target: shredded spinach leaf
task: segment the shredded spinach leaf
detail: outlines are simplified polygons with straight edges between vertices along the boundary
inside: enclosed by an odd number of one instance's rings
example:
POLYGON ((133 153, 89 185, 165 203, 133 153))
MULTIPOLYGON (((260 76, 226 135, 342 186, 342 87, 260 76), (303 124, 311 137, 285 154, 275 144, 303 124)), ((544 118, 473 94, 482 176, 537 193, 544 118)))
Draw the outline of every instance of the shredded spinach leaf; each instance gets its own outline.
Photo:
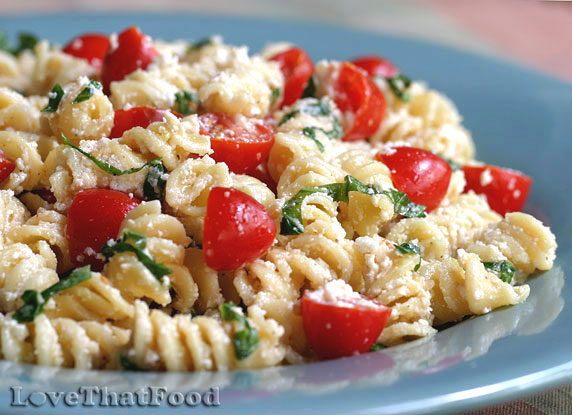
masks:
POLYGON ((200 100, 198 98, 197 94, 187 91, 180 91, 175 94, 176 111, 180 113, 181 115, 185 116, 193 113, 189 106, 192 103, 196 104, 200 104, 200 100))
POLYGON ((314 76, 311 76, 308 81, 302 94, 301 98, 307 98, 311 97, 316 98, 316 93, 317 93, 316 89, 316 85, 314 76))
POLYGON ((12 317, 19 322, 31 322, 37 316, 43 312, 46 302, 53 296, 58 293, 63 291, 91 278, 91 269, 89 265, 74 270, 70 275, 49 287, 40 293, 35 290, 27 290, 22 294, 21 298, 24 303, 24 305, 17 310, 12 317))
POLYGON ((55 112, 58 108, 61 101, 64 95, 64 91, 60 84, 56 84, 48 95, 49 99, 47 106, 40 111, 45 112, 55 112))
POLYGON ((408 102, 411 98, 410 94, 405 89, 409 88, 412 82, 411 79, 401 74, 395 76, 390 78, 386 78, 387 81, 390 87, 393 92, 400 100, 404 102, 408 102))
POLYGON ((296 195, 285 203, 282 209, 282 217, 280 234, 285 235, 296 235, 304 233, 304 228, 301 209, 304 199, 309 195, 315 193, 324 193, 331 197, 334 201, 341 202, 348 202, 349 198, 349 192, 356 191, 370 195, 384 194, 392 200, 395 212, 406 217, 424 217, 425 206, 415 204, 403 193, 393 189, 382 191, 375 186, 370 184, 367 185, 362 183, 354 177, 347 175, 344 179, 344 183, 336 183, 313 187, 305 187, 296 193, 296 195))
POLYGON ((239 322, 243 325, 243 329, 235 332, 233 338, 233 342, 235 350, 235 354, 238 360, 243 360, 253 353, 259 345, 259 335, 257 330, 251 326, 247 318, 242 314, 236 311, 234 303, 224 303, 219 306, 220 315, 223 321, 230 321, 234 320, 239 322))
POLYGON ((166 172, 166 168, 158 158, 149 162, 149 168, 143 187, 143 193, 146 201, 155 200, 162 200, 165 192, 166 180, 164 176, 166 172))
POLYGON ((394 246, 401 254, 406 255, 410 254, 419 255, 419 263, 414 267, 414 271, 417 272, 421 265, 421 256, 420 247, 417 245, 411 242, 405 242, 405 243, 398 245, 399 244, 394 244, 394 246))
POLYGON ((129 359, 125 354, 121 354, 120 357, 120 363, 122 367, 123 368, 128 371, 143 372, 145 372, 149 371, 148 369, 141 367, 134 362, 129 359))
POLYGON ((87 100, 91 98, 95 93, 96 89, 102 89, 102 84, 97 81, 93 80, 90 80, 89 84, 84 88, 72 102, 72 104, 76 104, 87 100))
POLYGON ((81 149, 70 142, 62 133, 61 135, 65 145, 69 146, 83 155, 93 162, 95 165, 105 172, 114 176, 119 176, 132 174, 136 173, 140 171, 144 168, 153 164, 160 161, 162 159, 158 158, 154 159, 145 163, 139 167, 126 170, 122 170, 105 162, 98 159, 91 154, 81 149))
POLYGON ((135 254, 140 262, 152 273, 154 277, 162 283, 164 283, 163 277, 172 273, 172 271, 163 264, 156 262, 146 248, 147 236, 139 232, 128 229, 126 229, 119 239, 106 242, 101 249, 101 253, 108 262, 111 257, 118 253, 131 252, 135 254))
POLYGON ((376 343, 371 347, 370 352, 378 351, 384 349, 385 347, 379 343, 376 343))
POLYGON ((511 283, 514 275, 516 271, 516 267, 508 260, 504 260, 497 262, 482 262, 486 269, 494 273, 503 281, 507 283, 511 283))

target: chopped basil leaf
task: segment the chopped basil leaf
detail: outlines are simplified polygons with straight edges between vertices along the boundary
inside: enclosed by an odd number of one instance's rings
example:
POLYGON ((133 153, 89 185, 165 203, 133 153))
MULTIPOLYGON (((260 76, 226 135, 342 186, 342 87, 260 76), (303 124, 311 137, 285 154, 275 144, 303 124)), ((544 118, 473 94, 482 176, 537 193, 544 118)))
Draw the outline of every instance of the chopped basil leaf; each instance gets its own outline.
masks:
POLYGON ((164 176, 166 172, 166 169, 162 163, 158 158, 149 162, 149 169, 143 187, 143 193, 146 200, 162 200, 165 192, 166 180, 164 176))
POLYGON ((487 270, 491 271, 497 275, 501 280, 507 283, 511 283, 514 275, 516 271, 516 267, 508 260, 504 260, 497 262, 483 262, 483 264, 487 270))
POLYGON ((259 338, 258 331, 251 326, 247 318, 242 314, 235 311, 235 305, 232 303, 224 303, 219 306, 219 310, 223 321, 230 321, 235 320, 242 324, 245 327, 243 329, 235 332, 233 338, 233 342, 235 350, 235 354, 238 360, 243 360, 253 353, 258 346, 259 342, 259 338))
POLYGON ((440 155, 440 157, 444 159, 450 166, 453 172, 460 170, 462 168, 461 164, 458 163, 447 157, 440 155))
POLYGON ((281 96, 281 92, 280 88, 273 88, 271 94, 271 106, 273 107, 281 96))
POLYGON ((142 264, 162 283, 164 283, 163 277, 172 273, 172 271, 163 264, 156 262, 146 248, 146 242, 147 236, 139 232, 128 229, 126 229, 118 240, 111 240, 105 243, 101 250, 101 254, 105 257, 106 262, 117 253, 130 252, 134 253, 142 264))
POLYGON ((204 47, 213 44, 213 38, 211 37, 205 37, 191 44, 188 49, 188 52, 199 50, 204 47))
POLYGON ((93 80, 90 80, 89 84, 84 88, 72 102, 72 104, 76 104, 85 101, 89 99, 95 94, 97 88, 98 89, 102 89, 102 84, 97 81, 93 80))
POLYGON ((70 142, 63 134, 61 134, 64 144, 72 148, 80 153, 89 159, 98 167, 102 170, 111 175, 116 176, 127 175, 136 173, 140 171, 144 168, 148 166, 152 165, 161 160, 160 158, 154 159, 145 163, 139 167, 126 170, 122 170, 98 159, 91 154, 81 149, 70 142))
POLYGON ((378 351, 384 349, 385 347, 379 343, 376 343, 371 347, 370 352, 378 351))
POLYGON ((405 255, 412 254, 419 255, 419 262, 414 268, 415 273, 420 268, 421 264, 421 254, 419 246, 411 242, 406 242, 400 245, 396 244, 394 244, 394 246, 401 254, 405 255))
POLYGON ((11 50, 10 43, 5 33, 4 32, 0 32, 0 50, 3 51, 10 53, 11 53, 11 50))
POLYGON ((24 303, 24 305, 17 310, 12 317, 19 322, 30 322, 34 320, 34 318, 43 312, 45 304, 51 297, 60 292, 63 291, 91 278, 91 270, 90 265, 74 270, 70 275, 49 287, 40 293, 35 290, 27 290, 22 294, 21 298, 24 303))
POLYGON ((301 109, 294 110, 286 114, 279 122, 278 126, 281 126, 301 112, 316 116, 327 116, 331 115, 331 113, 328 102, 328 99, 325 97, 315 103, 309 104, 300 108, 301 109))
POLYGON ((33 50, 38 42, 38 38, 35 35, 28 33, 23 32, 18 35, 19 45, 11 52, 16 55, 17 55, 26 50, 33 50))
POLYGON ((148 369, 141 367, 134 362, 129 359, 125 354, 121 354, 120 357, 120 363, 122 367, 123 368, 128 371, 144 372, 148 371, 148 369))
POLYGON ((316 86, 314 76, 311 76, 309 79, 307 84, 302 94, 301 98, 307 98, 311 97, 315 98, 316 96, 316 86))
POLYGON ((47 106, 40 111, 45 112, 53 112, 57 111, 59 105, 64 95, 64 91, 60 84, 56 84, 48 95, 49 101, 47 106))
POLYGON ((324 146, 323 145, 316 137, 316 131, 317 127, 304 127, 302 131, 304 135, 313 140, 316 144, 320 152, 324 152, 325 150, 324 146))
POLYGON ((408 102, 411 97, 409 93, 405 91, 412 83, 411 79, 401 74, 395 76, 390 78, 386 78, 387 81, 390 87, 393 92, 400 100, 404 102, 408 102))
POLYGON ((201 104, 196 93, 192 93, 188 91, 180 91, 175 94, 176 111, 185 116, 193 113, 189 107, 190 103, 201 104))
POLYGON ((393 201, 395 212, 405 217, 410 218, 421 218, 426 217, 425 211, 426 207, 422 205, 416 204, 411 201, 405 193, 392 189, 383 192, 393 201))
POLYGON ((308 195, 319 192, 324 193, 331 197, 335 202, 349 202, 349 191, 355 191, 370 195, 384 194, 392 200, 395 212, 406 217, 425 217, 424 211, 426 206, 414 204, 405 194, 394 189, 390 189, 386 191, 382 191, 372 184, 364 184, 354 177, 347 175, 344 179, 344 183, 336 183, 313 187, 304 187, 292 198, 285 203, 282 209, 281 235, 296 235, 304 233, 304 228, 301 209, 303 201, 308 195))
POLYGON ((32 34, 23 32, 18 35, 18 45, 15 47, 11 47, 10 43, 7 37, 4 33, 0 32, 0 50, 10 53, 14 55, 18 55, 25 50, 30 49, 32 51, 38 42, 38 38, 32 34))

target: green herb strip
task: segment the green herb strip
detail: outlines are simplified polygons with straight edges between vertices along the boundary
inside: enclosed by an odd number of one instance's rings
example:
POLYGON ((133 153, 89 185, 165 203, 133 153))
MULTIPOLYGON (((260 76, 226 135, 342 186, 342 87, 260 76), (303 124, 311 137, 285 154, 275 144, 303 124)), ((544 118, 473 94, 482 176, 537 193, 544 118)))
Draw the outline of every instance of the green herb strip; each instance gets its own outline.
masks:
POLYGON ((284 115, 284 117, 279 121, 278 127, 284 124, 301 112, 309 114, 315 116, 328 116, 332 115, 329 106, 327 98, 323 98, 316 103, 306 105, 300 108, 301 109, 294 110, 284 115))
POLYGON ((405 89, 409 88, 412 82, 411 79, 401 74, 386 79, 389 85, 394 94, 403 102, 408 102, 411 98, 410 94, 405 89))
POLYGON ((126 229, 119 239, 106 242, 101 249, 101 253, 106 259, 107 263, 111 257, 118 253, 131 252, 135 254, 140 262, 150 271, 157 280, 163 283, 163 277, 172 273, 172 271, 163 264, 155 262, 155 260, 146 248, 146 242, 147 236, 139 232, 128 229, 126 229))
POLYGON ((72 102, 72 104, 77 104, 81 102, 85 101, 89 99, 95 94, 96 90, 101 90, 102 88, 102 84, 97 81, 93 80, 90 80, 89 84, 84 88, 72 102))
POLYGON ((125 354, 121 354, 120 357, 120 363, 123 368, 128 371, 142 372, 146 372, 149 370, 147 369, 139 366, 134 362, 129 359, 125 354))
POLYGON ((40 293, 35 290, 27 290, 22 294, 21 298, 24 303, 24 305, 17 310, 12 317, 19 322, 30 322, 34 320, 34 318, 43 312, 46 302, 53 296, 58 293, 68 289, 91 278, 91 270, 90 265, 74 270, 70 275, 51 286, 40 293))
POLYGON ((304 228, 301 209, 304 199, 311 194, 316 193, 323 193, 329 196, 336 202, 349 202, 349 192, 354 191, 370 195, 384 194, 393 202, 395 212, 406 217, 425 217, 425 206, 418 205, 410 201, 406 194, 393 189, 382 191, 373 185, 365 185, 355 178, 347 174, 344 179, 344 183, 336 183, 313 187, 305 187, 296 193, 296 195, 285 203, 282 209, 282 217, 280 234, 285 235, 296 235, 304 233, 304 228))
POLYGON ((180 91, 175 94, 176 111, 180 113, 181 115, 185 116, 193 113, 189 107, 191 103, 200 104, 200 101, 196 93, 192 93, 188 91, 180 91))
POLYGON ((166 180, 164 176, 166 172, 166 169, 160 160, 156 159, 149 162, 149 168, 143 187, 143 193, 146 201, 155 200, 162 200, 164 197, 166 184, 166 180))
POLYGON ((277 102, 281 95, 281 91, 280 88, 273 88, 271 94, 271 107, 273 107, 277 102))
POLYGON ((414 268, 415 273, 420 268, 421 264, 421 254, 420 247, 415 244, 411 242, 405 242, 405 243, 398 245, 399 244, 394 244, 394 246, 398 252, 399 252, 404 255, 412 254, 417 255, 419 255, 419 261, 414 268))
POLYGON ((315 81, 314 76, 311 76, 308 81, 302 94, 301 98, 307 98, 311 97, 316 98, 316 96, 317 90, 315 81))
POLYGON ((503 281, 507 283, 511 283, 514 275, 517 269, 511 262, 507 260, 496 262, 482 262, 486 269, 494 273, 503 281))
POLYGON ((257 330, 250 325, 247 318, 243 314, 239 313, 234 310, 235 306, 233 303, 224 303, 219 306, 221 317, 224 321, 231 321, 233 320, 237 321, 243 325, 243 329, 234 333, 233 342, 235 350, 235 354, 238 360, 243 360, 253 353, 259 345, 259 335, 257 330))
POLYGON ((147 162, 139 167, 126 170, 122 170, 105 162, 98 159, 91 154, 81 149, 73 144, 62 134, 62 138, 65 144, 70 147, 77 151, 86 157, 94 163, 98 167, 105 172, 114 176, 119 176, 133 174, 138 172, 145 168, 145 167, 153 165, 160 161, 162 159, 157 158, 147 162))
POLYGON ((25 50, 33 50, 38 42, 38 39, 35 35, 28 33, 23 32, 18 35, 18 45, 12 48, 8 39, 4 33, 0 33, 0 50, 10 53, 16 56, 25 50))
POLYGON ((56 84, 48 95, 49 99, 48 105, 40 111, 45 112, 55 112, 58 108, 61 101, 64 95, 64 91, 60 84, 56 84))
POLYGON ((378 351, 384 349, 385 347, 379 343, 376 343, 371 347, 370 352, 378 351))
POLYGON ((207 37, 200 39, 189 46, 188 51, 190 52, 199 50, 206 46, 212 45, 214 43, 212 37, 207 37))

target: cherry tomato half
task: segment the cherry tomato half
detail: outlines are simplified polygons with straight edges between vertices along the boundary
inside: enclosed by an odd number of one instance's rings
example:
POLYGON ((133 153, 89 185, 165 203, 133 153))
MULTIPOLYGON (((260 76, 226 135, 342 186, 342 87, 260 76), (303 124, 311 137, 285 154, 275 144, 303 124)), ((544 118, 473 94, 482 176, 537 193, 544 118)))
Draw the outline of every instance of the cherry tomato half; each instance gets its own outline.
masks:
POLYGON ((277 184, 271 176, 268 170, 268 160, 265 161, 258 165, 255 169, 248 172, 249 175, 256 178, 266 184, 267 187, 275 194, 277 194, 277 184))
POLYGON ((343 62, 337 79, 334 86, 336 93, 333 98, 336 104, 343 113, 349 112, 353 113, 353 124, 347 129, 347 125, 343 141, 354 141, 363 140, 368 138, 377 131, 384 117, 386 105, 384 96, 382 92, 367 74, 363 70, 348 62, 343 62))
POLYGON ((396 147, 385 153, 379 153, 376 158, 381 161, 390 169, 394 186, 400 191, 406 193, 412 202, 426 206, 426 211, 429 212, 437 207, 445 196, 447 192, 452 172, 450 165, 442 158, 428 151, 413 147, 407 147, 396 147))
POLYGON ((281 70, 284 76, 285 82, 282 101, 280 108, 292 104, 300 98, 309 79, 315 70, 311 59, 302 48, 294 47, 275 55, 270 60, 278 62, 281 70))
POLYGON ((397 76, 400 72, 398 68, 389 60, 379 56, 372 55, 356 58, 352 62, 353 64, 361 68, 367 72, 369 76, 381 76, 387 78, 391 78, 397 76))
POLYGON ((164 109, 160 109, 147 106, 135 107, 127 110, 121 109, 115 111, 114 124, 110 134, 110 138, 121 138, 124 132, 135 127, 147 128, 151 123, 161 121, 163 120, 165 112, 169 111, 181 119, 182 115, 176 112, 164 109))
POLYGON ((266 159, 274 143, 274 130, 266 121, 250 118, 240 118, 236 120, 227 114, 219 113, 206 113, 199 117, 201 134, 211 136, 211 147, 214 152, 211 156, 218 162, 225 162, 231 171, 238 174, 246 173, 255 169, 260 163, 266 159))
POLYGON ((373 300, 363 297, 359 300, 338 298, 338 303, 330 303, 317 299, 306 290, 301 301, 301 310, 304 330, 309 343, 318 356, 325 359, 331 359, 368 352, 376 341, 386 324, 391 314, 391 309, 373 300), (338 305, 339 301, 344 304, 338 305))
POLYGON ((521 210, 525 204, 532 182, 532 178, 514 170, 506 169, 494 166, 464 166, 463 169, 467 183, 464 190, 466 192, 472 189, 475 193, 486 195, 489 206, 498 213, 504 216, 507 213, 521 210))
POLYGON ((206 265, 217 271, 234 270, 259 258, 273 244, 276 233, 275 223, 266 208, 249 195, 232 188, 215 187, 210 190, 207 202, 207 210, 204 222, 203 241, 203 253, 206 265))
POLYGON ((16 166, 14 162, 1 150, 0 151, 0 183, 7 179, 14 170, 16 166))
POLYGON ((88 189, 77 194, 74 198, 68 212, 67 236, 72 263, 77 267, 91 264, 93 271, 101 271, 104 262, 95 256, 109 239, 116 239, 121 224, 128 212, 141 203, 139 200, 119 191, 104 189, 88 189))
POLYGON ((111 82, 123 80, 129 74, 138 69, 145 69, 158 54, 154 46, 150 37, 145 35, 136 27, 130 27, 118 35, 118 43, 116 48, 110 48, 104 60, 102 70, 102 83, 106 94, 108 94, 111 82))
POLYGON ((70 55, 87 60, 91 65, 99 71, 101 69, 104 58, 110 46, 110 41, 107 35, 96 33, 87 33, 73 39, 63 48, 63 52, 70 55))

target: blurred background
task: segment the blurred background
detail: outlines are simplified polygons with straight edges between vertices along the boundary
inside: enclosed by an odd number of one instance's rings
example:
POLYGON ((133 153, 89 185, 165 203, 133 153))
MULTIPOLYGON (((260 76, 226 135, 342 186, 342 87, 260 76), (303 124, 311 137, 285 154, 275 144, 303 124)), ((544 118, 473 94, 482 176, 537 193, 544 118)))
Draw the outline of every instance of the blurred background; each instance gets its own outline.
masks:
POLYGON ((61 11, 75 11, 166 12, 179 11, 279 19, 301 19, 350 26, 370 31, 389 33, 426 40, 519 62, 572 82, 572 1, 509 0, 278 0, 50 0, 0 0, 0 15, 5 16, 27 13, 56 14, 61 11))

